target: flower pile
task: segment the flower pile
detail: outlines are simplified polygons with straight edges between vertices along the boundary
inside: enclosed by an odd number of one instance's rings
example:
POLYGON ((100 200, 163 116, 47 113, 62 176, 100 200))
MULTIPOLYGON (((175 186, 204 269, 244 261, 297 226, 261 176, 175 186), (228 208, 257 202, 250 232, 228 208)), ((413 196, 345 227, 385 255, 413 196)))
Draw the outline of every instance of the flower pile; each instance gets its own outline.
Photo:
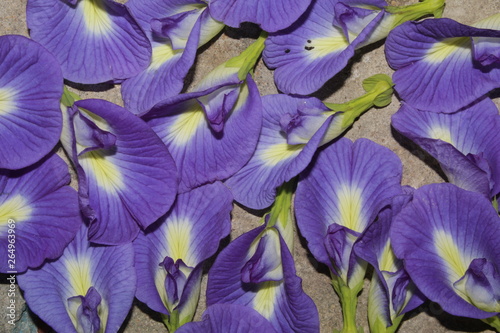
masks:
POLYGON ((370 332, 396 332, 407 313, 431 300, 451 315, 479 319, 500 332, 500 222, 498 202, 500 194, 500 113, 488 94, 500 86, 500 12, 469 26, 441 17, 446 13, 444 0, 425 0, 404 6, 392 6, 382 0, 129 0, 123 4, 112 0, 27 0, 26 15, 30 38, 17 35, 0 35, 0 136, 4 143, 0 148, 0 273, 15 275, 29 309, 55 332, 112 333, 120 330, 136 299, 161 316, 168 332, 320 332, 320 317, 314 301, 303 289, 293 256, 298 230, 314 259, 326 268, 343 310, 342 333, 363 331, 356 318, 358 298, 369 275, 368 318, 370 332), (382 108, 393 102, 395 93, 401 105, 388 126, 434 158, 447 181, 415 188, 402 184, 403 165, 396 153, 364 137, 354 141, 343 137, 357 119, 371 109, 382 108), (358 53, 385 39, 386 61, 394 71, 392 78, 382 73, 363 78, 363 94, 347 102, 324 102, 318 94, 358 53), (236 31, 243 24, 250 24, 261 33, 243 52, 218 65, 191 87, 187 78, 202 47, 217 38, 227 26, 236 31), (235 239, 231 239, 233 203, 262 212, 261 224, 235 239), (79 86, 83 91, 101 83, 121 86, 123 106, 101 99, 82 99, 72 87, 79 86), (272 72, 279 94, 262 95, 255 81, 255 67, 261 59, 272 72), (201 293, 206 292, 206 310, 199 322, 193 322, 201 293), (71 169, 74 175, 75 189, 69 186, 71 169), (207 288, 202 288, 202 276, 207 275, 207 288))

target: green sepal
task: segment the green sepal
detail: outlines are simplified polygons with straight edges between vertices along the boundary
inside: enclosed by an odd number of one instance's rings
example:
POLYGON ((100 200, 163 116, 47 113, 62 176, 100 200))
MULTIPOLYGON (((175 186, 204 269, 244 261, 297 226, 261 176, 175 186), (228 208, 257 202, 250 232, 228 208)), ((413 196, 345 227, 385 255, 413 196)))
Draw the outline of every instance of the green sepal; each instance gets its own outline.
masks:
POLYGON ((499 205, 497 197, 495 196, 492 201, 492 204, 496 212, 497 211, 498 213, 499 209, 499 205))
POLYGON ((332 278, 331 282, 333 287, 339 298, 341 304, 343 317, 343 326, 342 330, 333 330, 334 333, 364 333, 363 327, 359 326, 360 327, 356 326, 356 313, 358 300, 358 296, 361 291, 363 287, 363 279, 357 285, 352 288, 350 288, 342 278, 332 273, 332 278))
POLYGON ((383 321, 378 318, 377 319, 375 323, 370 323, 370 332, 373 333, 395 333, 398 329, 404 316, 404 314, 402 314, 393 319, 392 324, 391 326, 387 327, 385 325, 383 321))
POLYGON ((352 125, 355 120, 363 113, 374 106, 379 107, 384 107, 390 104, 393 92, 393 83, 391 78, 384 74, 377 74, 368 78, 363 81, 363 87, 366 92, 367 93, 348 102, 340 104, 330 103, 323 103, 334 112, 343 112, 342 124, 341 125, 343 129, 345 129, 352 125))
POLYGON ((497 314, 496 316, 490 317, 491 318, 482 319, 482 321, 494 328, 497 332, 500 332, 500 318, 497 314))
POLYGON ((65 85, 64 88, 63 94, 61 98, 61 102, 64 106, 69 107, 70 107, 73 105, 75 101, 81 100, 81 97, 75 93, 69 91, 65 85))
POLYGON ((267 37, 267 32, 262 31, 258 39, 253 43, 239 55, 228 60, 224 65, 224 67, 229 68, 239 68, 238 73, 238 77, 240 80, 244 80, 247 74, 252 71, 264 48, 264 43, 267 37))
POLYGON ((437 18, 443 17, 442 16, 445 4, 445 0, 424 0, 418 3, 405 6, 389 6, 385 7, 386 12, 393 14, 395 18, 393 22, 393 28, 407 21, 416 20, 423 17, 427 16, 432 15, 437 18))

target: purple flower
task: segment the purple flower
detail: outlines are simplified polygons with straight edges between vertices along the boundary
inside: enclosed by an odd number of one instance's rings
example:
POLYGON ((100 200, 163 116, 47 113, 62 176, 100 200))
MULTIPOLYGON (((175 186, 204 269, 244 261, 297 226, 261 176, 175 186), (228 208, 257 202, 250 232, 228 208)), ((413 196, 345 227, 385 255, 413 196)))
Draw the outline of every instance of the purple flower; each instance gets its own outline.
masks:
POLYGON ((169 210, 175 198, 177 190, 177 181, 175 164, 166 147, 145 122, 123 108, 103 100, 80 100, 63 112, 64 118, 64 127, 61 139, 63 146, 78 171, 80 206, 85 216, 90 220, 89 235, 91 241, 101 244, 121 244, 132 241, 142 229, 146 228, 169 210))
POLYGON ((59 259, 45 264, 39 269, 31 269, 17 278, 20 288, 24 290, 24 296, 30 309, 57 332, 117 332, 125 319, 132 305, 136 283, 136 277, 133 266, 133 251, 132 244, 127 244, 116 246, 93 246, 87 240, 87 227, 82 224, 80 230, 59 259))
POLYGON ((394 128, 412 140, 437 159, 450 182, 464 189, 481 193, 487 198, 491 198, 500 193, 500 144, 500 118, 497 107, 490 99, 485 99, 459 112, 448 114, 416 110, 407 104, 403 104, 401 108, 392 118, 392 124, 394 128))
POLYGON ((221 239, 227 236, 230 232, 230 213, 232 209, 232 197, 228 189, 220 182, 196 188, 191 191, 178 195, 177 200, 171 211, 143 233, 141 232, 134 242, 135 255, 135 266, 138 278, 136 297, 153 310, 161 313, 169 330, 174 330, 181 325, 192 320, 198 301, 203 267, 202 263, 217 251, 221 239))
POLYGON ((26 167, 38 161, 52 150, 58 141, 61 132, 62 122, 60 111, 60 101, 63 90, 63 79, 60 67, 56 59, 39 44, 23 36, 9 35, 0 37, 0 122, 2 129, 0 133, 0 168, 17 169, 26 167))
POLYGON ((500 35, 500 26, 497 14, 479 23, 476 27, 463 25, 450 19, 425 20, 421 22, 408 22, 394 29, 389 35, 386 42, 386 55, 389 65, 396 70, 393 77, 397 92, 402 99, 413 107, 418 109, 436 112, 452 113, 470 104, 486 94, 493 89, 499 87, 500 77, 500 69, 496 66, 484 66, 493 62, 487 55, 494 53, 494 49, 498 49, 498 42, 500 35))
POLYGON ((59 0, 29 0, 27 7, 27 22, 31 37, 50 51, 58 60, 62 69, 64 78, 74 82, 89 84, 125 79, 137 74, 149 64, 151 56, 151 46, 146 36, 124 5, 111 0, 81 0, 68 2, 59 0))
MULTIPOLYGON (((453 315, 483 319, 494 318, 500 311, 500 286, 499 282, 500 262, 500 249, 497 244, 500 234, 500 219, 496 211, 492 208, 491 203, 480 194, 463 190, 451 184, 444 183, 427 185, 415 191, 413 199, 396 217, 391 228, 391 240, 396 256, 404 261, 405 267, 412 280, 421 292, 432 301, 439 303, 443 309, 453 315)), ((495 327, 499 327, 498 316, 495 327)))

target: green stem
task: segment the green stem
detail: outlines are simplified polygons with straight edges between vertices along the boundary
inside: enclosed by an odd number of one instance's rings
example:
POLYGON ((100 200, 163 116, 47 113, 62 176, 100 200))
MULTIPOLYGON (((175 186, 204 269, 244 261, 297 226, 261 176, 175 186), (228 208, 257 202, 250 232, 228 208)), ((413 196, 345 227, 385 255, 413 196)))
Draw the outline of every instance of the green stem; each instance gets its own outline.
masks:
POLYGON ((278 189, 275 201, 269 213, 269 219, 267 228, 275 226, 280 232, 286 243, 290 251, 293 251, 293 242, 294 234, 293 229, 294 223, 293 223, 292 200, 295 190, 297 182, 297 177, 287 182, 283 183, 278 189))
POLYGON ((500 318, 498 315, 486 319, 482 319, 482 321, 486 323, 492 327, 498 332, 500 332, 500 318))
POLYGON ((356 313, 357 307, 358 295, 362 288, 363 283, 362 282, 354 288, 350 288, 340 277, 334 275, 332 279, 332 284, 334 289, 339 297, 342 309, 343 317, 343 326, 341 331, 334 330, 334 333, 358 333, 363 332, 362 327, 356 327, 356 313))
POLYGON ((173 333, 181 326, 179 320, 179 313, 176 309, 169 314, 171 315, 166 315, 162 314, 161 316, 163 321, 169 332, 169 333, 173 333))

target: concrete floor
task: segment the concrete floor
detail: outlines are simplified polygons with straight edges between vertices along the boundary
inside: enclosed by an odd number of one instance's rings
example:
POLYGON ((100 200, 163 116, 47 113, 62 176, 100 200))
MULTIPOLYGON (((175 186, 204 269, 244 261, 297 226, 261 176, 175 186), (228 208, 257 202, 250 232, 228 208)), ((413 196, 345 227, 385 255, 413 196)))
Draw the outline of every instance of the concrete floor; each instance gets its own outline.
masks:
MULTIPOLYGON (((390 117, 398 110, 399 101, 394 97, 392 103, 385 108, 370 111, 363 115, 345 135, 352 140, 362 137, 368 138, 391 149, 402 159, 404 167, 403 184, 419 187, 425 184, 444 181, 432 166, 432 161, 426 154, 404 139, 394 135, 390 126, 390 117)), ((305 240, 296 238, 294 253, 298 275, 302 278, 304 291, 313 298, 319 310, 321 323, 321 332, 331 332, 333 328, 340 329, 342 318, 338 299, 329 283, 329 278, 324 267, 316 263, 305 247, 305 240)), ((347 68, 334 78, 316 96, 328 102, 342 103, 363 94, 361 84, 362 80, 374 74, 381 73, 391 75, 392 71, 385 62, 383 43, 378 43, 359 53, 347 68)), ((475 332, 491 332, 486 325, 477 320, 455 317, 445 314, 436 304, 427 304, 410 313, 407 319, 403 321, 399 333, 475 332)), ((238 54, 251 43, 255 34, 251 31, 238 31, 234 29, 227 29, 220 37, 201 52, 192 75, 192 85, 217 65, 238 54)), ((500 12, 500 0, 448 0, 444 15, 465 24, 471 24, 492 14, 500 12)), ((27 0, 0 0, 0 35, 9 34, 28 35, 25 23, 25 8, 27 0)), ((158 316, 150 313, 144 305, 138 304, 132 310, 126 322, 122 328, 122 332, 162 332, 166 331, 158 316)), ((244 210, 235 204, 231 237, 234 238, 258 225, 260 217, 244 210)), ((102 98, 121 105, 120 86, 98 85, 87 91, 78 92, 84 98, 102 98)), ((255 76, 261 95, 278 93, 272 80, 272 74, 260 60, 257 66, 255 76)), ((358 323, 368 332, 368 326, 366 317, 367 293, 366 288, 360 298, 358 313, 358 323)), ((7 296, 9 288, 5 277, 0 276, 0 308, 5 310, 9 300, 7 296)), ((7 318, 0 314, 0 332, 11 332, 12 328, 7 322, 7 318)), ((29 323, 24 326, 18 326, 13 332, 36 332, 35 328, 29 323)), ((17 316, 21 316, 22 299, 20 293, 17 289, 16 298, 18 307, 17 316)), ((199 319, 205 308, 203 294, 195 319, 199 319)), ((415 3, 416 0, 387 1, 393 5, 415 3)), ((203 281, 203 289, 206 285, 206 275, 203 281)))

